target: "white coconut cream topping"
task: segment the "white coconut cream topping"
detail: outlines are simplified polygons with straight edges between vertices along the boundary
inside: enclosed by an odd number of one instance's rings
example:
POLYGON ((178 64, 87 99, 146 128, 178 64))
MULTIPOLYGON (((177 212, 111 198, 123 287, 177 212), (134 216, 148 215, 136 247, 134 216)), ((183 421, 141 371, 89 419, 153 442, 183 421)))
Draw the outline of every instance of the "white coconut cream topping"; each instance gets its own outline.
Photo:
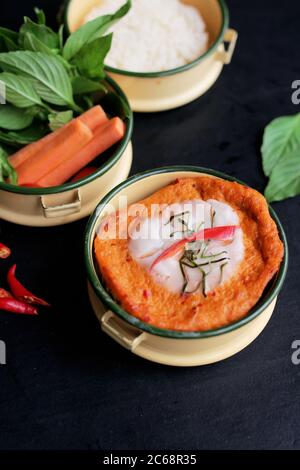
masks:
POLYGON ((201 292, 205 295, 230 279, 234 274, 244 255, 243 233, 241 229, 237 228, 232 239, 226 241, 220 240, 206 240, 200 239, 193 242, 187 242, 179 252, 162 260, 152 268, 154 261, 179 240, 184 239, 204 229, 228 226, 239 226, 239 217, 230 205, 214 200, 209 200, 205 202, 201 200, 192 200, 166 207, 159 215, 139 220, 131 229, 130 234, 129 249, 132 257, 152 275, 155 280, 169 290, 178 293, 183 292, 188 293, 201 292))

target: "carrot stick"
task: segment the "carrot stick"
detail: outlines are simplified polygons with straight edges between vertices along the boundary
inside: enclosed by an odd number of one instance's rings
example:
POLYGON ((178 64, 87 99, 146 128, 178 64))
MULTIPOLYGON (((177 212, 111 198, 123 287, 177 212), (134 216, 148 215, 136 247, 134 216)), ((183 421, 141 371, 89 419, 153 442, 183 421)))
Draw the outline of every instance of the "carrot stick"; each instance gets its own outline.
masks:
MULTIPOLYGON (((81 170, 72 178, 71 182, 76 182, 91 175, 97 171, 98 169, 99 168, 87 166, 81 170)), ((1 243, 0 245, 1 247, 1 243)))
POLYGON ((70 158, 90 141, 93 137, 92 131, 84 124, 78 120, 74 120, 73 122, 66 126, 64 128, 60 133, 38 152, 28 160, 27 160, 17 168, 19 186, 20 185, 35 183, 49 172, 54 169, 59 165, 70 158))
MULTIPOLYGON (((62 131, 63 127, 47 135, 41 139, 35 142, 24 147, 14 154, 9 157, 9 161, 12 166, 16 169, 23 163, 34 155, 41 150, 44 146, 50 142, 62 131)), ((93 131, 98 127, 108 121, 108 119, 103 108, 99 105, 97 105, 85 112, 80 117, 76 118, 86 125, 93 131)), ((69 125, 70 123, 66 124, 69 125)))
POLYGON ((45 176, 35 182, 42 187, 47 187, 56 186, 64 183, 70 179, 74 175, 96 158, 98 156, 124 137, 125 131, 125 124, 120 118, 115 117, 106 124, 97 129, 92 140, 80 150, 72 155, 72 157, 62 163, 57 167, 51 171, 45 176))
POLYGON ((87 111, 77 118, 79 120, 84 124, 86 125, 93 131, 98 127, 103 124, 108 122, 108 118, 105 112, 101 106, 97 105, 87 111))

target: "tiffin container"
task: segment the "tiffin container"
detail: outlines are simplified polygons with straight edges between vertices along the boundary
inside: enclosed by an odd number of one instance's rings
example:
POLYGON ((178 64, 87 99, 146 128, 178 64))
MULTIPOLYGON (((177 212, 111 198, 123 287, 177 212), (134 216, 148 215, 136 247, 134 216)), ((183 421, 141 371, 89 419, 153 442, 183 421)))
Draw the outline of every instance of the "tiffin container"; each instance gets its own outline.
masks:
POLYGON ((29 226, 53 226, 67 224, 88 216, 92 213, 100 199, 113 188, 128 177, 132 163, 132 150, 131 139, 133 128, 133 116, 126 97, 120 88, 111 78, 107 78, 107 86, 113 94, 117 99, 111 99, 104 109, 111 115, 122 113, 122 106, 126 107, 128 117, 126 119, 126 133, 123 139, 104 155, 100 156, 96 161, 99 168, 97 172, 77 182, 49 188, 32 188, 16 186, 0 182, 0 218, 14 223, 29 226))
MULTIPOLYGON (((199 10, 206 24, 209 37, 209 43, 208 50, 194 61, 177 68, 161 72, 143 73, 133 72, 129 70, 120 70, 106 65, 106 70, 115 81, 121 86, 128 98, 134 112, 152 112, 173 109, 188 103, 203 95, 215 83, 222 71, 224 65, 231 62, 238 35, 234 29, 229 28, 229 12, 224 0, 181 0, 187 4, 192 5, 199 10)), ((68 31, 73 32, 82 25, 85 17, 92 8, 101 4, 101 0, 70 0, 66 3, 65 20, 68 31)))
POLYGON ((135 203, 143 199, 179 178, 204 175, 209 175, 213 178, 220 178, 231 181, 239 181, 222 173, 198 167, 188 167, 180 166, 154 170, 132 177, 115 188, 103 199, 91 217, 87 227, 85 239, 85 256, 88 278, 88 290, 91 303, 103 331, 122 346, 137 355, 151 361, 174 366, 195 366, 209 364, 223 360, 237 353, 253 342, 263 330, 269 321, 276 305, 277 297, 282 287, 286 274, 288 262, 288 248, 285 233, 273 209, 270 206, 270 213, 277 226, 280 237, 284 245, 285 254, 279 272, 269 284, 257 305, 242 319, 225 327, 208 331, 198 331, 192 332, 168 330, 155 327, 140 320, 125 311, 111 295, 102 280, 95 263, 93 252, 93 245, 97 230, 103 218, 111 211, 113 207, 117 209, 119 205, 119 198, 124 196, 128 197, 128 205, 135 203))

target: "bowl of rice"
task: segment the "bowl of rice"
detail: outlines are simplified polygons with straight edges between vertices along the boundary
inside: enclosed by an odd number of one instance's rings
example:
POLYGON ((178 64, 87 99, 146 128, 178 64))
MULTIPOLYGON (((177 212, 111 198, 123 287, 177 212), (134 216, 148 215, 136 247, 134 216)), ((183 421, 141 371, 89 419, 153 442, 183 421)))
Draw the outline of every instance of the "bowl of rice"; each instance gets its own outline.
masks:
MULTIPOLYGON (((127 15, 111 28, 114 34, 113 44, 106 60, 106 71, 122 88, 127 96, 133 110, 139 112, 157 112, 176 108, 191 102, 205 93, 215 82, 221 73, 224 65, 230 63, 237 39, 237 32, 229 27, 229 13, 224 0, 150 0, 132 0, 132 6, 127 15)), ((65 18, 68 30, 72 32, 82 25, 100 16, 113 13, 124 4, 126 0, 70 0, 67 5, 65 18)))

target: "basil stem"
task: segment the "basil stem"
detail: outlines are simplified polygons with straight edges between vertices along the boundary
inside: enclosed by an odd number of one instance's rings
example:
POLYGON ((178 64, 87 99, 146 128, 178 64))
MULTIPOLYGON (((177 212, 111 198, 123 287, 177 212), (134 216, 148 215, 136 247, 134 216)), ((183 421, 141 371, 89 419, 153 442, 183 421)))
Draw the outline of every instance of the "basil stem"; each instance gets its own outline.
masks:
POLYGON ((182 264, 189 267, 193 269, 193 268, 197 268, 210 265, 213 264, 219 263, 223 261, 229 260, 229 258, 221 258, 223 259, 214 260, 209 262, 201 263, 200 264, 194 263, 194 265, 190 265, 185 262, 187 261, 182 261, 182 264))
POLYGON ((174 214, 172 215, 167 223, 164 224, 166 225, 171 224, 175 219, 175 218, 186 215, 187 214, 191 215, 190 214, 190 212, 188 211, 184 211, 186 212, 177 213, 179 214, 174 214))
POLYGON ((207 274, 204 270, 200 269, 200 270, 202 274, 202 292, 204 297, 207 297, 206 290, 206 282, 207 274))
POLYGON ((184 284, 182 289, 182 293, 183 295, 186 291, 186 289, 188 284, 188 280, 183 266, 181 260, 179 262, 181 272, 183 276, 184 282, 184 284))
POLYGON ((210 212, 211 218, 211 228, 215 227, 214 226, 214 222, 216 214, 216 212, 211 206, 211 214, 210 212))
POLYGON ((224 270, 225 266, 229 263, 227 262, 225 263, 223 263, 220 267, 220 280, 219 284, 222 284, 223 280, 224 270))

